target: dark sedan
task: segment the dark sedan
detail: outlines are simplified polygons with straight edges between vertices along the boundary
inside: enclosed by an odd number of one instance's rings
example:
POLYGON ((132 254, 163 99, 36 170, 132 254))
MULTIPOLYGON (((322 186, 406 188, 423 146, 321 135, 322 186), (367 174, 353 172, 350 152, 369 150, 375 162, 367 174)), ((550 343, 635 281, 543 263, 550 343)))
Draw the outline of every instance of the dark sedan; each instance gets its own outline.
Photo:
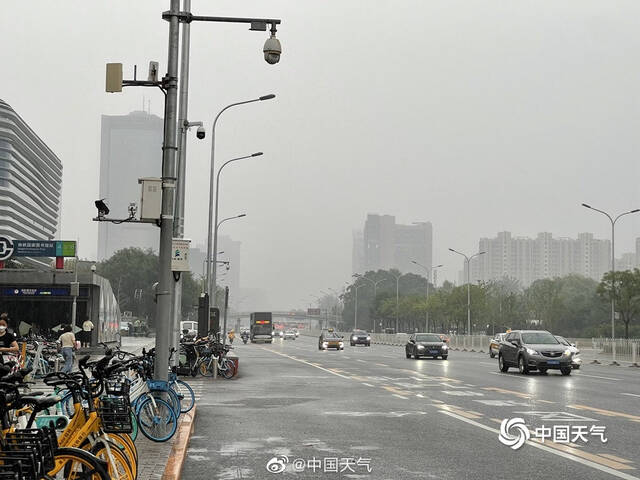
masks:
POLYGON ((417 359, 422 356, 429 356, 435 358, 439 356, 444 360, 446 360, 448 356, 448 346, 446 342, 442 341, 439 335, 427 333, 417 333, 412 335, 405 347, 406 358, 411 358, 412 355, 415 359, 417 359))
POLYGON ((371 337, 366 331, 358 330, 354 330, 350 336, 350 346, 361 345, 370 346, 371 337))

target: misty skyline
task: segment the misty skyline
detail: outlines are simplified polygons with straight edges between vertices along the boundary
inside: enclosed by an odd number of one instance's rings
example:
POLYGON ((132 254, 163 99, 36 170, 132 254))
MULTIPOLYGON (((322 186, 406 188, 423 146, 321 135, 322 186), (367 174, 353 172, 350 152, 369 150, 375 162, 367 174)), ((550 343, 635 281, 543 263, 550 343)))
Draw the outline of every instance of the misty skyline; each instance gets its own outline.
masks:
MULTIPOLYGON (((530 238, 543 231, 564 238, 591 231, 599 239, 610 239, 610 224, 605 217, 580 206, 582 201, 615 214, 639 207, 637 155, 640 146, 637 83, 640 67, 629 60, 640 47, 640 33, 636 26, 640 5, 636 2, 559 1, 546 3, 457 1, 349 2, 209 2, 193 0, 194 14, 279 17, 284 21, 277 31, 284 51, 279 65, 267 65, 261 57, 265 34, 234 25, 192 25, 189 120, 203 120, 208 137, 200 142, 192 129, 188 140, 185 236, 198 245, 206 238, 210 133, 213 117, 226 104, 270 93, 277 94, 276 100, 235 108, 221 117, 216 136, 216 162, 262 150, 266 155, 232 165, 221 175, 220 218, 246 212, 247 218, 225 224, 220 233, 242 242, 241 286, 266 290, 271 308, 305 307, 310 294, 344 284, 351 276, 352 230, 362 225, 368 213, 393 214, 400 225, 429 220, 433 226, 433 264, 444 263, 437 280, 456 280, 462 263, 448 248, 474 253, 480 239, 505 230, 530 238)), ((96 258, 98 232, 93 201, 99 197, 100 115, 126 115, 150 101, 150 113, 162 116, 162 94, 155 89, 126 88, 122 94, 104 94, 105 63, 122 62, 126 78, 132 78, 134 64, 144 77, 149 60, 159 61, 161 74, 166 73, 167 23, 160 18, 165 5, 153 0, 100 3, 76 1, 48 2, 42 0, 12 5, 13 13, 0 18, 1 56, 5 74, 0 82, 0 98, 10 104, 63 162, 62 238, 79 240, 79 253, 84 258, 96 258)), ((616 253, 633 252, 640 233, 640 217, 624 217, 616 227, 616 253)))

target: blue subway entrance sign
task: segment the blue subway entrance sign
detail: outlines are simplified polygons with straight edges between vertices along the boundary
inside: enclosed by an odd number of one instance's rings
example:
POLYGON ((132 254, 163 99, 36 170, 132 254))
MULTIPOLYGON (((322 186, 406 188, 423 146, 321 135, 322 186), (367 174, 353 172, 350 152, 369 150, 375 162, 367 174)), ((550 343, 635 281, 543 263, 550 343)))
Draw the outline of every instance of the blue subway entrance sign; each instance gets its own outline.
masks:
POLYGON ((13 240, 7 237, 0 236, 0 262, 15 257, 76 257, 76 241, 46 240, 13 240))

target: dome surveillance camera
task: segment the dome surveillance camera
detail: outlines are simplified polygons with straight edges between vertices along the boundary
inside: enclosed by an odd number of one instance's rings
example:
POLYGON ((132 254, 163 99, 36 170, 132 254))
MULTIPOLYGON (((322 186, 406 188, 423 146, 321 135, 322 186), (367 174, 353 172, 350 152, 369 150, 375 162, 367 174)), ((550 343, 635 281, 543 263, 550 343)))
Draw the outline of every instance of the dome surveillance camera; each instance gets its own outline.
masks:
POLYGON ((266 41, 263 48, 264 56, 266 62, 270 64, 277 64, 280 60, 282 50, 280 41, 276 38, 273 32, 270 37, 266 41))
POLYGON ((197 138, 201 140, 205 138, 206 134, 206 132, 203 126, 198 126, 196 134, 197 138))
POLYGON ((96 272, 97 268, 96 265, 91 265, 90 269, 91 269, 92 272, 96 272))

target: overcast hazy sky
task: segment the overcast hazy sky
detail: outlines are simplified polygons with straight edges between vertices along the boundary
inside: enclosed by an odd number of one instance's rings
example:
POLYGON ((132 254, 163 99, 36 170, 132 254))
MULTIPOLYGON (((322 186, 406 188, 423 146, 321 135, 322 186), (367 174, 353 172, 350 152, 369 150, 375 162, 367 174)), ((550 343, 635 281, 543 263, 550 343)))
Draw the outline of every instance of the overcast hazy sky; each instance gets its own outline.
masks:
MULTIPOLYGON (((221 216, 247 212, 247 219, 226 224, 223 232, 242 242, 242 285, 267 289, 273 307, 303 306, 313 292, 342 285, 351 273, 352 229, 361 226, 368 212, 394 214, 399 222, 432 221, 434 228, 434 262, 446 264, 443 276, 454 281, 462 264, 446 248, 475 251, 479 238, 504 230, 528 237, 545 230, 564 237, 588 230, 608 239, 610 229, 605 218, 578 206, 583 202, 615 211, 638 207, 639 97, 640 1, 619 1, 328 0, 216 1, 192 0, 194 14, 280 17, 283 21, 278 34, 284 50, 280 64, 270 67, 262 58, 263 32, 249 32, 244 25, 192 24, 190 120, 205 120, 208 129, 216 112, 227 103, 269 93, 279 95, 274 101, 239 108, 225 114, 218 127, 218 160, 262 150, 266 155, 226 169, 221 197, 221 216)), ((80 239, 81 256, 94 257, 97 249, 97 225, 91 221, 98 185, 101 114, 123 114, 141 108, 143 96, 151 99, 151 112, 162 115, 162 94, 148 89, 126 89, 124 94, 104 94, 104 63, 122 62, 128 79, 136 63, 144 73, 149 60, 159 60, 163 74, 166 70, 168 24, 160 19, 169 0, 31 1, 3 3, 0 18, 0 97, 13 106, 64 162, 62 237, 80 239)), ((200 243, 205 238, 209 139, 201 143, 191 136, 189 142, 186 236, 200 243)), ((623 219, 617 231, 617 252, 631 251, 640 232, 640 217, 623 219)))

